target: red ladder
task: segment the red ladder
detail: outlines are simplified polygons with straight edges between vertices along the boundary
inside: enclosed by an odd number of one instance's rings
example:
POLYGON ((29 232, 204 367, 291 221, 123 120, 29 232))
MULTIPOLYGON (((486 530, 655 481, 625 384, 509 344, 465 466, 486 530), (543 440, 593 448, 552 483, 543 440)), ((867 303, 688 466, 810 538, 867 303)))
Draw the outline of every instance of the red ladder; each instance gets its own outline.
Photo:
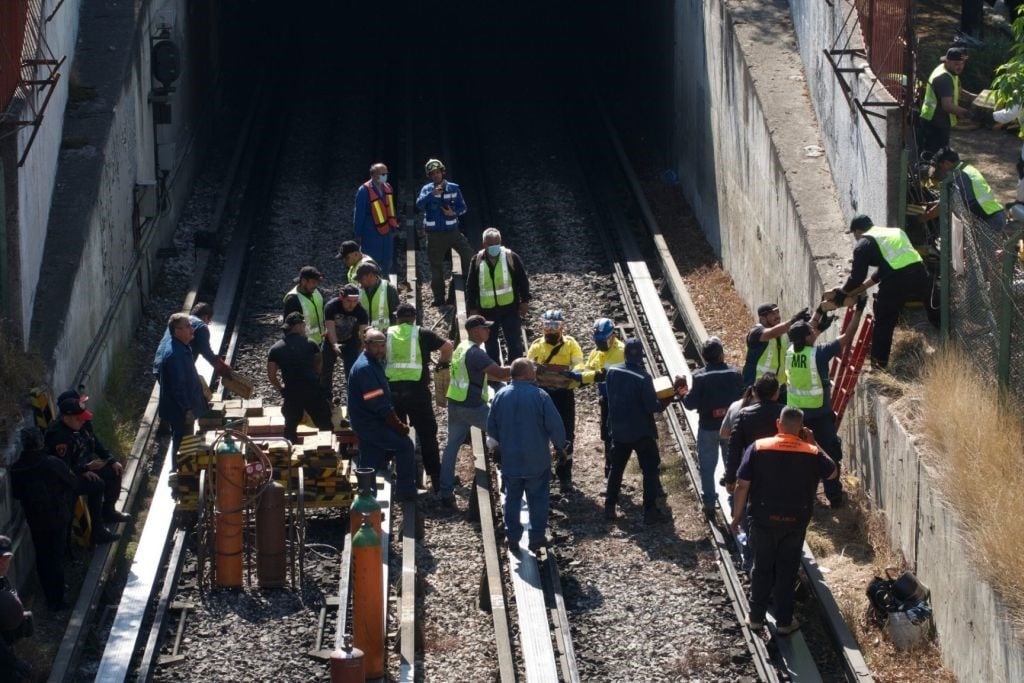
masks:
MULTIPOLYGON (((864 322, 851 344, 847 345, 841 356, 833 360, 830 370, 830 378, 832 385, 831 404, 836 417, 836 429, 840 425, 847 406, 852 396, 864 362, 870 349, 870 341, 875 321, 870 313, 864 317, 864 322)), ((854 316, 854 307, 847 307, 841 331, 846 331, 854 316)))

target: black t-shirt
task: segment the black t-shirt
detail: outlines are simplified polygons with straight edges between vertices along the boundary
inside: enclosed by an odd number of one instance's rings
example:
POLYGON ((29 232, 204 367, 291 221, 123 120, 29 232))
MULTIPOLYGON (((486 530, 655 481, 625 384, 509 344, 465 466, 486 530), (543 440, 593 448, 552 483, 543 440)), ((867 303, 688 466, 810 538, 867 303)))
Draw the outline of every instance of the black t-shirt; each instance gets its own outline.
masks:
POLYGON ((324 310, 325 321, 334 321, 336 334, 339 344, 346 346, 353 343, 359 343, 358 331, 360 326, 368 326, 369 322, 367 313, 359 303, 351 312, 346 312, 339 297, 335 297, 326 302, 324 310))
MULTIPOLYGON (((420 378, 416 382, 420 384, 427 384, 429 381, 429 361, 431 352, 439 350, 445 344, 447 340, 434 332, 421 326, 419 329, 419 337, 420 356, 423 360, 422 370, 420 378)), ((396 383, 391 381, 392 388, 396 383)), ((397 384, 406 384, 403 382, 397 384)))
MULTIPOLYGON (((937 102, 935 113, 931 122, 933 126, 943 128, 951 128, 949 116, 942 107, 941 101, 945 97, 954 97, 953 75, 946 73, 942 73, 932 81, 932 88, 935 94, 937 102)), ((959 103, 954 101, 954 105, 959 103)))
POLYGON ((277 364, 281 371, 285 386, 294 385, 316 385, 318 381, 318 376, 314 368, 314 358, 320 351, 319 346, 304 335, 296 333, 288 333, 284 338, 273 345, 268 354, 268 360, 277 364))

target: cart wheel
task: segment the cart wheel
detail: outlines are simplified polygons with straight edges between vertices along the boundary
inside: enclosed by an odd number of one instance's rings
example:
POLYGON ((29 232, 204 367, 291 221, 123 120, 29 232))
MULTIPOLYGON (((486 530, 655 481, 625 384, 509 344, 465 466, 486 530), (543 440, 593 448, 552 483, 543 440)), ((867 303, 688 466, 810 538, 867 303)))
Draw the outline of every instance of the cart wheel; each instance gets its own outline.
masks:
POLYGON ((300 589, 304 584, 304 565, 306 528, 305 511, 304 507, 305 503, 304 468, 300 467, 299 472, 298 481, 299 487, 297 505, 297 518, 295 527, 298 544, 298 548, 297 552, 298 558, 299 582, 300 589))
POLYGON ((195 521, 197 564, 197 585, 202 594, 208 586, 206 579, 206 570, 209 559, 208 544, 210 535, 208 528, 210 516, 206 508, 206 477, 207 473, 205 469, 200 471, 199 479, 196 522, 195 521))

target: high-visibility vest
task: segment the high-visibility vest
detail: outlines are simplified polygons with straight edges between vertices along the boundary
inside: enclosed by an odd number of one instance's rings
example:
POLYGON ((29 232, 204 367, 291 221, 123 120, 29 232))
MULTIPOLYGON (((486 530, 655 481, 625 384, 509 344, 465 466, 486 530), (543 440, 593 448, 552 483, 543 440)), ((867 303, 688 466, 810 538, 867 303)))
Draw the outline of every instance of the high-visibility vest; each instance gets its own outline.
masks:
POLYGON ((996 199, 989 184, 986 180, 976 168, 969 164, 965 164, 959 169, 970 179, 975 198, 977 202, 986 216, 991 216, 999 212, 1003 211, 1003 207, 996 199))
POLYGON ((348 282, 358 284, 356 277, 356 272, 361 265, 368 264, 377 265, 375 261, 371 257, 364 255, 358 262, 349 268, 347 272, 348 282))
POLYGON ((914 247, 905 233, 902 229, 896 228, 873 226, 864 234, 873 238, 878 245, 883 257, 892 270, 899 270, 910 265, 923 262, 921 255, 914 247))
MULTIPOLYGON (((954 90, 952 100, 955 105, 959 105, 959 96, 960 88, 958 75, 947 71, 944 64, 940 63, 931 73, 926 86, 925 93, 920 112, 920 118, 927 121, 931 121, 934 117, 938 104, 939 104, 932 85, 934 79, 943 74, 948 74, 951 76, 954 90)), ((950 126, 954 128, 957 124, 957 118, 954 114, 949 114, 950 126)))
POLYGON ((383 184, 385 197, 383 200, 376 191, 372 179, 363 184, 368 190, 370 214, 378 233, 382 235, 387 235, 391 229, 397 229, 399 225, 395 211, 392 187, 387 183, 383 184))
POLYGON ((508 249, 502 248, 493 272, 493 276, 486 258, 481 258, 479 268, 479 278, 480 306, 484 309, 489 309, 510 304, 514 302, 514 293, 512 284, 511 271, 508 265, 508 249))
MULTIPOLYGON (((462 341, 456 348, 451 359, 450 382, 446 395, 449 400, 463 402, 467 399, 470 382, 469 374, 464 362, 465 353, 473 346, 477 346, 469 339, 462 341)), ((490 394, 486 376, 482 382, 481 399, 485 403, 489 401, 490 394)))
POLYGON ((816 364, 816 346, 805 346, 803 350, 798 353, 791 344, 787 350, 785 367, 788 378, 787 405, 803 409, 810 409, 821 408, 824 404, 824 390, 821 377, 816 364))
POLYGON ((322 343, 324 328, 323 324, 324 314, 324 300, 320 291, 316 288, 312 295, 308 296, 298 291, 297 284, 285 296, 285 300, 292 294, 297 295, 306 324, 306 337, 318 344, 322 343))
POLYGON ((388 282, 380 278, 375 294, 371 298, 364 287, 360 289, 360 303, 370 318, 369 322, 370 326, 381 331, 386 331, 390 326, 390 314, 387 295, 388 291, 388 282))
POLYGON ((766 341, 766 347, 757 360, 756 365, 755 381, 764 375, 769 372, 775 373, 780 386, 785 384, 787 377, 782 350, 783 346, 788 346, 788 336, 784 333, 780 337, 766 341))
POLYGON ((423 363, 420 353, 419 336, 419 326, 405 323, 390 327, 387 331, 385 374, 390 382, 407 381, 417 381, 422 377, 423 363))

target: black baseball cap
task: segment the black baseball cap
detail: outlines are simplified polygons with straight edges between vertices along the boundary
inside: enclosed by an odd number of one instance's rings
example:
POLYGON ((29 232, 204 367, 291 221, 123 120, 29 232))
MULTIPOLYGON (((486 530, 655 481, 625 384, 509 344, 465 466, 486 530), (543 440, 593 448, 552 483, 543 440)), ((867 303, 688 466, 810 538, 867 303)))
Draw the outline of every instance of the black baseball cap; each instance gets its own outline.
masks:
POLYGON ((637 338, 630 338, 625 342, 624 351, 625 358, 636 361, 642 361, 644 357, 644 349, 642 341, 637 338))
POLYGON ((83 420, 88 421, 93 418, 93 414, 81 406, 80 399, 76 397, 67 397, 58 403, 58 408, 61 415, 75 416, 79 417, 83 420))
POLYGON ((371 273, 380 275, 380 271, 377 265, 373 263, 362 263, 357 269, 355 275, 357 279, 371 273))
POLYGON ((324 279, 325 276, 314 266, 305 266, 300 270, 299 279, 315 279, 319 280, 324 279))
POLYGON ((939 59, 943 62, 952 61, 963 61, 969 59, 969 55, 962 49, 954 47, 950 47, 947 51, 944 56, 939 59))
POLYGON ((757 307, 757 313, 759 317, 765 316, 773 312, 778 310, 778 305, 775 303, 763 303, 757 307))
POLYGON ((342 242, 338 255, 342 259, 353 253, 361 252, 361 248, 359 244, 351 239, 346 241, 342 242))
POLYGON ((485 319, 482 315, 473 315, 466 318, 465 329, 468 331, 482 326, 485 327, 490 328, 494 323, 485 319))
POLYGON ((808 322, 800 321, 789 327, 788 336, 791 341, 796 341, 803 342, 814 332, 808 322))
POLYGON ((286 316, 281 329, 287 331, 297 324, 304 323, 305 319, 302 313, 295 311, 293 311, 286 316))
POLYGON ((937 151, 933 159, 936 163, 943 162, 950 162, 957 163, 961 160, 959 155, 953 148, 945 147, 937 151))
POLYGON ((349 297, 351 296, 358 297, 360 293, 360 290, 358 286, 351 284, 345 284, 340 290, 339 295, 343 297, 349 297))

